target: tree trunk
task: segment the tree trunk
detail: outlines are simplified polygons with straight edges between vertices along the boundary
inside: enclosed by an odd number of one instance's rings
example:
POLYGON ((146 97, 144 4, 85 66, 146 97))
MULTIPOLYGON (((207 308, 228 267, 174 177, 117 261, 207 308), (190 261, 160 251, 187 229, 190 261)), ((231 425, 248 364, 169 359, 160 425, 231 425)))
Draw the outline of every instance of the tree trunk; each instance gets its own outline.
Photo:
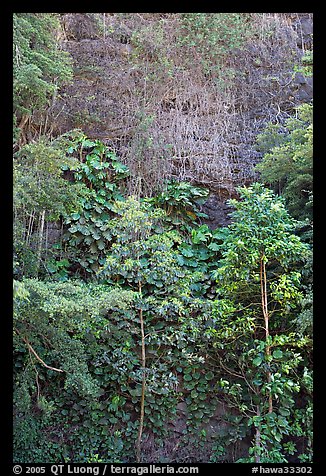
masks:
POLYGON ((20 130, 20 136, 18 142, 18 144, 19 148, 20 148, 26 144, 27 143, 26 132, 25 130, 27 125, 30 118, 30 115, 28 114, 24 114, 21 119, 20 123, 19 123, 18 127, 20 130))
MULTIPOLYGON (((145 336, 143 315, 143 310, 139 308, 139 312, 141 335, 141 353, 142 373, 143 371, 142 380, 142 386, 140 406, 140 413, 139 428, 137 440, 136 445, 136 462, 139 463, 141 458, 141 444, 144 422, 144 418, 146 382, 146 377, 145 373, 146 367, 146 359, 145 336)), ((139 294, 141 295, 142 290, 141 283, 139 283, 139 294)))
POLYGON ((29 216, 29 220, 28 224, 27 233, 25 241, 28 246, 30 243, 31 238, 33 230, 33 228, 35 217, 36 212, 34 209, 31 214, 29 216))
MULTIPOLYGON (((261 440, 260 425, 256 427, 255 444, 256 448, 261 448, 261 440)), ((255 457, 255 461, 256 463, 260 463, 260 454, 256 452, 255 457)), ((256 410, 256 416, 260 416, 260 409, 259 405, 257 405, 256 410)))
POLYGON ((43 246, 43 236, 44 232, 45 214, 45 210, 43 210, 40 217, 40 221, 39 238, 38 250, 37 261, 37 274, 40 266, 42 252, 43 246))
MULTIPOLYGON (((265 325, 265 339, 267 343, 269 336, 269 315, 268 310, 267 287, 266 267, 265 262, 265 256, 264 253, 261 257, 260 266, 260 281, 261 293, 262 307, 265 325)), ((269 392, 268 403, 268 413, 271 413, 273 410, 273 402, 271 392, 269 392)), ((271 349, 268 343, 265 350, 266 356, 271 356, 271 349)), ((267 377, 267 381, 270 385, 271 381, 271 373, 269 369, 266 373, 267 377)))

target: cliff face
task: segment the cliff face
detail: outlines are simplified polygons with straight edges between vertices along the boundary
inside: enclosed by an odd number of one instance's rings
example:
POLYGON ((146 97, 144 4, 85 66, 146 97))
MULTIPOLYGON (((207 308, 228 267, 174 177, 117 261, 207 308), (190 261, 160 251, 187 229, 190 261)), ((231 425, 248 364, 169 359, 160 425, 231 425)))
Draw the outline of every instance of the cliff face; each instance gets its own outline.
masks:
POLYGON ((62 14, 63 35, 62 47, 72 55, 74 62, 74 81, 63 89, 50 108, 49 113, 52 134, 57 135, 73 128, 81 128, 90 137, 98 138, 113 147, 141 183, 144 195, 159 189, 164 178, 175 178, 206 186, 223 199, 233 195, 236 186, 252 181, 256 177, 252 167, 260 158, 255 148, 255 137, 269 121, 281 123, 293 113, 295 106, 312 98, 312 79, 297 71, 303 55, 312 48, 312 14, 253 14, 252 21, 255 33, 240 47, 220 59, 218 75, 204 68, 202 54, 194 46, 180 45, 180 14, 104 14, 62 14))

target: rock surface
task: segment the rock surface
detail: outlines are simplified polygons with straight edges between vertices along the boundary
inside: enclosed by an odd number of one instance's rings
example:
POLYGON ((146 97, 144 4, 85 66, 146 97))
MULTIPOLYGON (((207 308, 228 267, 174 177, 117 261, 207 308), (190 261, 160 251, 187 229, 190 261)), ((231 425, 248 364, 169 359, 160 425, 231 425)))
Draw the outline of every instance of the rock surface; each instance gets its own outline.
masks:
POLYGON ((266 14, 262 21, 262 26, 271 29, 271 37, 264 36, 247 44, 245 51, 235 51, 232 57, 227 58, 227 66, 241 73, 234 78, 232 86, 219 91, 211 80, 193 66, 187 69, 183 63, 172 40, 175 15, 171 14, 102 14, 71 13, 61 15, 65 35, 61 46, 72 55, 74 62, 74 82, 65 87, 50 109, 49 114, 53 136, 80 127, 88 136, 102 140, 113 148, 134 173, 141 177, 145 194, 155 193, 166 178, 185 180, 208 187, 213 195, 204 208, 210 217, 210 226, 225 224, 229 221, 225 200, 234 194, 237 186, 249 183, 257 178, 253 168, 261 158, 255 147, 256 136, 268 122, 283 122, 293 113, 296 106, 313 98, 313 79, 299 71, 293 73, 294 63, 299 63, 302 56, 312 48, 312 13, 266 14), (165 27, 161 53, 157 48, 154 29, 165 27), (170 71, 159 55, 174 64, 170 71), (140 44, 137 35, 142 35, 140 44), (164 44, 170 37, 170 44, 164 44))

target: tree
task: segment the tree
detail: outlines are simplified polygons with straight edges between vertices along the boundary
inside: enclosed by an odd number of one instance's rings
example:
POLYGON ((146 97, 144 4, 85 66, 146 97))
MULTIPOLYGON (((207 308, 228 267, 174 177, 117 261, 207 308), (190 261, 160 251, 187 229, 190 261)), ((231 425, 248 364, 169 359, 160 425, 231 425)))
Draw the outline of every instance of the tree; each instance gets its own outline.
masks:
POLYGON ((64 178, 64 169, 78 167, 78 160, 67 156, 59 138, 51 142, 44 139, 36 143, 27 144, 15 154, 13 165, 14 191, 14 250, 19 269, 17 275, 35 276, 39 271, 43 250, 46 246, 46 236, 47 222, 59 220, 60 216, 71 214, 78 211, 82 208, 82 201, 88 194, 88 189, 81 183, 72 183, 64 178))
MULTIPOLYGON (((75 448, 87 441, 87 453, 91 454, 92 450, 98 450, 98 446, 84 428, 91 422, 98 427, 101 387, 96 374, 92 370, 90 355, 99 353, 101 349, 97 344, 103 334, 109 333, 113 326, 109 316, 117 306, 123 312, 134 298, 133 293, 119 289, 111 289, 107 286, 86 284, 78 280, 63 282, 48 282, 25 278, 22 282, 14 281, 14 438, 15 458, 20 462, 54 462, 63 459, 70 451, 72 460, 78 457, 75 448), (84 427, 81 423, 81 436, 74 425, 74 443, 68 452, 67 442, 71 442, 70 430, 72 421, 84 420, 89 420, 84 427), (88 418, 82 417, 83 409, 88 418)), ((104 445, 110 446, 110 426, 108 424, 102 434, 104 445)), ((99 430, 104 430, 102 425, 99 430)))
MULTIPOLYGON (((14 124, 19 127, 15 129, 15 140, 19 138, 20 133, 24 134, 27 124, 33 113, 49 105, 49 101, 54 98, 56 93, 61 85, 72 78, 72 66, 70 55, 60 49, 57 37, 60 25, 57 14, 49 13, 15 13, 13 17, 13 92, 14 124)), ((23 142, 26 142, 26 137, 23 137, 23 142)))
POLYGON ((120 215, 109 222, 109 228, 117 241, 111 246, 104 265, 101 274, 110 283, 117 283, 138 294, 134 309, 138 318, 140 335, 137 339, 140 346, 139 372, 136 374, 140 400, 140 410, 138 431, 135 448, 137 462, 141 462, 141 453, 142 437, 145 424, 145 410, 146 392, 148 385, 154 393, 159 393, 159 386, 164 382, 163 393, 167 393, 172 389, 171 378, 159 372, 166 369, 163 362, 157 363, 163 357, 159 351, 161 345, 172 347, 175 341, 179 347, 183 338, 184 330, 182 325, 178 330, 178 323, 183 321, 187 315, 190 322, 191 313, 196 314, 201 306, 200 300, 192 298, 190 284, 193 278, 186 269, 181 267, 178 262, 178 253, 173 249, 176 243, 181 243, 181 236, 176 231, 164 232, 159 222, 164 216, 163 210, 152 210, 132 197, 129 197, 125 202, 116 202, 116 212, 120 215), (150 359, 148 355, 147 348, 151 350, 150 359))
POLYGON ((249 452, 253 455, 249 461, 264 462, 284 462, 286 450, 284 436, 291 434, 291 421, 294 403, 293 395, 301 389, 300 376, 303 372, 303 359, 301 350, 312 345, 309 336, 296 335, 294 320, 303 296, 300 288, 301 276, 298 266, 308 259, 309 249, 293 232, 295 223, 285 208, 283 199, 275 196, 271 191, 256 183, 249 187, 239 189, 240 200, 229 200, 235 209, 229 235, 227 235, 222 252, 223 257, 215 274, 219 287, 219 298, 215 305, 215 326, 213 330, 220 368, 233 382, 221 378, 220 389, 231 406, 235 406, 240 413, 246 417, 248 426, 255 428, 255 440, 249 452))
POLYGON ((297 115, 287 120, 283 128, 278 124, 270 124, 263 133, 258 136, 258 148, 264 154, 263 159, 255 168, 261 173, 261 177, 264 182, 271 185, 275 192, 283 195, 290 213, 296 218, 307 218, 312 220, 312 190, 313 178, 312 174, 313 162, 313 106, 310 104, 303 104, 297 108, 297 115))

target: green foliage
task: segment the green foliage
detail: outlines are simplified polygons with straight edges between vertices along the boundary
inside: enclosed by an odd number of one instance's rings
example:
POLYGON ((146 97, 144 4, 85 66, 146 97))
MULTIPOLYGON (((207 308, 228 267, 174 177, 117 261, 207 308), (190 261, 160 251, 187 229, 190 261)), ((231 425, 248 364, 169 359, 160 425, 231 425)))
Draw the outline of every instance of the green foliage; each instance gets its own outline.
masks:
MULTIPOLYGON (((17 461, 59 461, 87 462, 97 461, 124 462, 133 461, 139 422, 140 402, 144 372, 146 378, 144 442, 153 435, 160 444, 171 435, 168 423, 176 420, 178 403, 186 404, 187 424, 180 444, 203 448, 208 444, 212 446, 211 462, 228 460, 232 445, 253 434, 259 428, 261 438, 258 446, 253 442, 248 455, 239 461, 252 461, 259 456, 261 462, 284 462, 293 457, 310 462, 312 449, 311 420, 311 381, 310 364, 311 342, 309 331, 299 313, 302 296, 300 265, 309 258, 309 251, 292 232, 295 224, 285 210, 283 201, 261 185, 240 189, 241 200, 231 202, 235 209, 233 222, 229 228, 212 231, 203 225, 192 229, 187 239, 165 222, 167 212, 132 197, 115 202, 114 216, 105 223, 114 239, 105 250, 105 258, 96 283, 71 281, 49 283, 31 279, 15 283, 15 450, 17 461), (259 272, 262 252, 267 270, 271 335, 265 340, 262 324, 259 272), (225 415, 222 428, 208 437, 206 428, 220 404, 230 409, 225 415), (139 318, 141 309, 145 327, 146 369, 142 369, 139 318), (27 344, 31 346, 43 362, 64 372, 58 373, 44 366, 31 351, 27 344), (215 263, 218 287, 212 291, 211 274, 215 263), (269 394, 273 399, 273 413, 267 411, 269 394), (299 438, 304 451, 295 446, 299 438), (266 378, 267 368, 271 373, 270 382, 266 378)), ((57 272, 68 264, 57 260, 57 272)))
POLYGON ((189 42, 191 46, 196 46, 200 45, 203 47, 205 43, 209 47, 214 49, 214 54, 226 54, 231 49, 236 48, 242 45, 244 40, 244 34, 246 31, 246 23, 250 17, 249 15, 236 13, 220 13, 216 14, 196 13, 187 13, 182 15, 183 27, 189 35, 184 35, 184 42, 189 42))
POLYGON ((220 249, 224 240, 228 233, 228 228, 221 228, 211 231, 207 225, 202 225, 194 227, 190 230, 190 236, 183 237, 184 241, 179 245, 178 250, 180 254, 177 259, 179 263, 193 273, 194 277, 198 274, 198 278, 190 285, 196 296, 204 296, 210 299, 214 298, 216 294, 215 283, 213 276, 216 266, 216 262, 221 256, 220 249))
POLYGON ((203 360, 202 356, 191 355, 193 349, 197 348, 196 337, 208 312, 209 304, 202 299, 193 297, 191 286, 194 275, 179 265, 177 252, 174 248, 175 243, 180 243, 181 237, 175 232, 166 231, 162 228, 158 233, 159 221, 163 221, 164 213, 160 210, 152 210, 131 197, 125 202, 120 202, 117 208, 119 217, 110 221, 110 228, 118 239, 111 247, 100 276, 110 283, 116 282, 138 294, 131 316, 125 316, 124 328, 131 327, 128 333, 127 344, 118 354, 121 362, 117 370, 121 373, 117 380, 124 383, 120 389, 130 393, 133 404, 138 412, 141 395, 141 382, 145 372, 146 383, 145 408, 145 434, 155 433, 160 439, 168 434, 163 422, 175 418, 177 402, 185 394, 185 400, 189 407, 189 425, 198 427, 202 425, 204 415, 206 420, 212 412, 212 406, 207 408, 207 382, 213 377, 200 370, 200 364, 203 360), (141 369, 139 358, 141 344, 140 333, 137 329, 138 313, 141 308, 145 329, 146 369, 141 369), (178 372, 182 372, 185 384, 182 394, 178 390, 179 385, 176 377, 176 366, 178 372), (130 384, 126 383, 127 373, 136 386, 130 389, 130 384))
MULTIPOLYGON (((52 439, 65 438, 61 457, 83 462, 93 460, 92 447, 106 461, 131 461, 137 429, 135 417, 139 411, 140 386, 142 375, 139 356, 140 338, 138 327, 138 313, 141 306, 146 323, 146 337, 147 359, 146 378, 148 391, 145 410, 145 434, 156 434, 159 439, 168 435, 164 422, 175 417, 178 402, 185 397, 189 408, 189 427, 200 427, 214 411, 214 400, 209 399, 207 383, 213 379, 213 373, 201 370, 201 364, 204 359, 196 342, 208 304, 192 295, 191 287, 192 275, 178 264, 178 254, 173 247, 182 240, 176 232, 165 232, 158 222, 165 216, 162 210, 153 210, 131 198, 117 207, 118 217, 107 222, 111 231, 118 238, 109 250, 101 279, 109 283, 120 283, 121 288, 70 282, 60 283, 46 283, 34 280, 25 280, 23 285, 28 291, 28 302, 21 298, 16 301, 17 331, 17 349, 23 350, 24 360, 16 353, 18 374, 25 369, 28 359, 20 338, 23 334, 45 362, 65 370, 65 378, 45 369, 36 361, 37 373, 50 372, 51 381, 43 388, 43 378, 36 377, 45 399, 50 394, 55 406, 48 423, 43 417, 36 425, 39 435, 49 427, 56 429, 48 438, 49 447, 43 448, 49 461, 53 461, 50 445, 52 439), (185 388, 180 392, 175 368, 184 375, 185 388), (69 430, 68 422, 79 429, 72 434, 69 430), (142 283, 142 294, 139 293, 139 279, 142 283), (161 233, 157 233, 157 227, 161 227, 161 233), (77 363, 75 353, 79 355, 77 363), (82 365, 87 361, 87 368, 82 365)), ((39 440, 35 437, 28 454, 17 442, 16 449, 19 460, 38 459, 36 449, 39 440)), ((28 390, 29 398, 35 399, 35 381, 33 391, 28 390)), ((26 419, 34 413, 30 405, 26 419)), ((21 429, 17 423, 17 433, 21 429)), ((19 410, 19 398, 16 403, 19 410)))
MULTIPOLYGON (((82 208, 82 204, 89 193, 87 187, 81 183, 70 183, 64 176, 64 171, 69 167, 76 167, 78 162, 74 159, 67 156, 60 142, 60 138, 51 142, 44 138, 37 142, 25 145, 14 155, 13 170, 14 187, 13 191, 14 207, 14 250, 16 262, 15 271, 15 276, 37 276, 39 272, 43 273, 48 272, 45 264, 40 271, 40 265, 44 255, 44 231, 45 223, 57 221, 64 215, 78 213, 82 208)), ((53 267, 56 254, 54 249, 51 258, 53 267)))
POLYGON ((301 276, 297 266, 309 258, 309 250, 292 231, 296 224, 286 211, 282 199, 274 196, 272 192, 259 184, 254 184, 250 187, 239 189, 240 201, 232 200, 232 204, 235 208, 233 215, 234 220, 222 248, 222 258, 215 274, 219 287, 219 299, 215 302, 214 327, 208 331, 217 350, 217 364, 229 377, 220 380, 219 389, 230 406, 234 406, 245 418, 245 423, 257 433, 249 454, 253 455, 244 461, 287 462, 282 444, 289 435, 295 435, 295 425, 291 422, 294 416, 295 394, 304 391, 304 374, 301 369, 306 352, 310 350, 311 342, 309 335, 299 336, 289 326, 302 298, 300 286, 301 276), (266 311, 269 315, 270 335, 263 326, 266 311), (262 295, 262 270, 266 268, 266 278, 262 295), (268 309, 261 306, 264 294, 268 302, 268 309))
POLYGON ((69 246, 68 251, 75 262, 88 274, 94 274, 103 262, 105 251, 111 244, 113 236, 106 222, 116 214, 116 203, 124 199, 124 187, 125 179, 129 174, 128 168, 118 160, 117 156, 99 140, 92 141, 79 131, 75 131, 67 136, 66 149, 69 156, 78 157, 79 161, 70 166, 66 165, 65 169, 71 171, 77 184, 81 184, 88 189, 87 197, 83 198, 81 209, 77 212, 64 214, 64 224, 69 225, 64 240, 69 246))
MULTIPOLYGON (((259 284, 258 276, 259 270, 258 263, 263 254, 265 263, 271 263, 274 267, 277 263, 285 271, 289 271, 294 262, 305 259, 309 256, 308 246, 302 244, 298 236, 293 233, 297 224, 289 215, 285 207, 283 198, 275 196, 271 190, 265 188, 258 182, 249 187, 239 189, 241 200, 230 200, 230 204, 237 208, 232 214, 234 221, 229 227, 230 232, 225 241, 223 247, 224 260, 221 261, 216 275, 227 281, 229 292, 236 292, 238 288, 237 282, 247 281, 259 284), (232 288, 229 288, 229 283, 233 280, 232 288), (257 271, 253 275, 253 270, 257 271)), ((282 288, 282 282, 280 277, 272 282, 276 291, 276 287, 282 288)), ((297 275, 291 274, 290 279, 295 283, 297 275)), ((282 298, 280 294, 277 300, 282 298)))
POLYGON ((210 72, 222 76, 226 74, 232 76, 235 72, 227 68, 223 68, 223 64, 228 55, 232 54, 232 50, 238 49, 244 46, 247 38, 252 29, 250 23, 250 14, 242 13, 184 13, 182 17, 181 35, 179 40, 180 44, 188 47, 192 51, 196 50, 200 55, 203 66, 207 73, 210 72))
POLYGON ((167 216, 165 221, 177 226, 183 225, 184 226, 187 221, 194 225, 199 217, 203 217, 207 216, 200 211, 200 206, 205 202, 209 192, 207 189, 200 187, 196 187, 186 182, 168 181, 164 191, 148 200, 151 203, 155 206, 162 207, 166 212, 167 216))
MULTIPOLYGON (((151 200, 138 201, 134 197, 113 201, 114 207, 104 225, 112 238, 103 251, 102 265, 95 277, 97 283, 72 281, 66 273, 71 261, 64 259, 48 262, 49 271, 65 282, 47 282, 29 279, 14 283, 15 303, 15 453, 17 461, 60 461, 89 462, 133 462, 138 429, 143 376, 146 380, 143 443, 153 436, 160 445, 171 436, 169 424, 177 418, 177 406, 182 403, 187 409, 186 426, 179 445, 203 448, 211 444, 211 461, 227 461, 233 445, 260 430, 260 444, 253 442, 248 454, 238 461, 284 462, 294 457, 301 461, 310 461, 312 452, 311 417, 311 328, 304 315, 309 306, 309 279, 305 278, 308 291, 302 285, 302 277, 309 272, 310 249, 293 233, 296 224, 285 209, 283 200, 259 184, 239 190, 240 200, 230 201, 235 209, 232 224, 227 228, 212 231, 205 225, 181 228, 182 235, 167 218, 166 210, 154 207, 151 200), (262 258, 266 267, 271 336, 265 339, 262 316, 259 269, 262 258), (220 404, 228 407, 221 429, 208 436, 206 429, 220 404), (146 368, 142 368, 139 317, 140 309, 144 320, 146 368), (273 413, 267 410, 270 395, 273 400, 273 413), (50 367, 63 370, 60 374, 50 367)), ((78 164, 71 170, 81 174, 91 192, 104 185, 95 174, 103 168, 86 170, 78 164)), ((96 145, 83 136, 70 154, 77 154, 83 165, 91 163, 89 156, 96 145)), ((101 149, 102 161, 93 156, 95 165, 105 163, 105 149, 101 149)))
POLYGON ((45 138, 36 143, 26 145, 15 155, 13 171, 14 177, 14 202, 16 209, 23 208, 29 213, 33 211, 40 212, 46 210, 46 219, 51 220, 58 220, 60 215, 76 212, 80 209, 80 197, 86 194, 86 188, 79 184, 70 183, 63 177, 63 171, 69 167, 76 167, 78 162, 74 159, 68 158, 60 146, 58 141, 49 142, 45 138))
MULTIPOLYGON (((86 185, 90 193, 83 203, 82 211, 65 216, 65 225, 69 225, 65 238, 70 247, 78 248, 74 260, 90 275, 97 271, 103 263, 105 252, 116 239, 115 231, 109 229, 108 220, 119 213, 120 202, 125 200, 125 180, 129 174, 128 168, 120 162, 115 154, 99 141, 90 141, 86 136, 75 131, 66 143, 68 154, 79 158, 81 162, 76 166, 64 168, 73 171, 75 180, 86 185)), ((149 198, 145 197, 143 201, 152 209, 161 208, 166 212, 164 216, 164 224, 166 228, 177 227, 181 230, 190 230, 200 217, 204 217, 199 208, 208 195, 208 190, 183 182, 176 182, 172 181, 167 183, 165 190, 156 196, 149 198)))
POLYGON ((13 18, 13 69, 14 113, 17 118, 25 114, 30 115, 36 110, 45 107, 60 85, 72 78, 72 66, 70 56, 59 48, 55 33, 59 30, 60 26, 57 14, 43 13, 14 13, 13 18))
MULTIPOLYGON (((177 29, 170 32, 163 13, 132 31, 125 62, 131 62, 133 71, 146 66, 140 109, 134 134, 134 160, 128 169, 108 146, 76 129, 50 141, 41 138, 22 147, 14 156, 14 395, 14 459, 21 463, 94 463, 103 462, 126 463, 135 462, 144 395, 144 418, 141 442, 144 462, 153 443, 159 462, 168 462, 166 458, 216 462, 310 462, 312 458, 312 258, 310 248, 299 239, 312 242, 312 105, 302 105, 284 125, 270 124, 257 140, 263 159, 256 169, 282 198, 257 183, 239 190, 240 200, 230 200, 235 210, 230 227, 212 230, 202 222, 201 206, 208 196, 208 190, 189 183, 166 179, 168 171, 156 149, 152 127, 157 118, 146 103, 158 81, 168 81, 184 74, 187 63, 221 86, 240 73, 230 68, 232 55, 240 52, 253 32, 252 13, 187 13, 172 15, 177 29), (50 249, 47 242, 47 224, 58 221, 64 231, 50 249), (150 194, 139 199, 128 196, 127 180, 140 184, 139 195, 150 194), (177 437, 176 456, 166 452, 177 437), (152 196, 160 184, 162 192, 152 196)), ((61 85, 72 78, 71 59, 59 47, 60 27, 58 14, 14 13, 14 136, 16 141, 33 114, 35 119, 54 101, 61 85)), ((115 17, 107 29, 106 17, 94 14, 103 24, 102 34, 122 35, 115 17)), ((302 58, 302 72, 310 75, 312 58, 309 52, 302 58)), ((78 111, 81 127, 92 119, 85 108, 78 111)), ((168 153, 170 145, 164 144, 163 155, 168 153)), ((171 106, 177 100, 171 93, 171 106)))
POLYGON ((313 160, 313 106, 308 104, 303 104, 297 108, 297 117, 288 119, 283 128, 276 124, 270 124, 263 133, 258 136, 257 140, 259 149, 263 154, 263 160, 255 167, 261 174, 262 180, 272 186, 274 190, 283 195, 289 210, 294 217, 302 219, 307 218, 312 220, 312 188, 313 178, 312 174, 313 160))
POLYGON ((45 222, 57 221, 63 215, 76 213, 82 209, 82 201, 88 196, 88 189, 81 183, 71 183, 65 179, 63 170, 69 167, 76 167, 77 163, 76 159, 68 157, 62 147, 59 139, 51 142, 43 138, 38 142, 25 145, 14 157, 13 172, 14 187, 13 191, 14 207, 14 250, 16 258, 15 276, 36 276, 39 271, 39 263, 43 255, 44 227, 45 222), (39 247, 39 253, 35 252, 39 247))
MULTIPOLYGON (((97 415, 101 390, 96 380, 96 375, 91 375, 89 368, 89 360, 94 350, 94 337, 110 333, 109 311, 118 307, 123 311, 133 299, 133 295, 127 291, 110 290, 105 286, 92 286, 77 282, 49 283, 27 278, 19 287, 15 299, 15 337, 14 341, 15 361, 15 433, 14 437, 17 461, 56 462, 69 456, 69 440, 75 442, 74 452, 86 443, 88 450, 97 448, 96 441, 92 441, 92 434, 70 433, 69 427, 71 422, 81 421, 81 430, 97 415), (60 374, 44 367, 27 347, 26 342, 34 349, 37 354, 46 364, 64 370, 60 374), (48 437, 44 440, 44 432, 48 433, 48 437), (23 287, 24 293, 20 292, 23 287)), ((107 450, 113 451, 110 445, 118 436, 108 428, 107 450)), ((77 453, 69 457, 76 461, 86 462, 77 453)))
POLYGON ((153 286, 157 288, 164 288, 164 292, 168 292, 170 288, 174 290, 174 283, 179 282, 179 291, 182 295, 182 279, 187 275, 178 264, 177 254, 173 249, 174 245, 181 242, 181 238, 177 232, 164 232, 162 228, 160 234, 153 228, 164 215, 162 210, 150 210, 146 205, 139 202, 134 197, 130 197, 124 202, 116 203, 116 210, 119 216, 108 223, 109 228, 116 237, 116 242, 111 247, 102 272, 116 282, 127 282, 137 290, 138 283, 145 283, 149 285, 151 291, 153 286))
POLYGON ((313 50, 306 50, 301 58, 301 64, 296 66, 294 69, 295 72, 298 72, 303 74, 307 77, 311 77, 313 74, 313 50))
POLYGON ((155 57, 155 73, 150 71, 146 79, 162 79, 166 73, 170 78, 173 74, 174 65, 173 60, 168 54, 166 46, 166 33, 164 29, 162 21, 158 20, 154 24, 148 25, 144 25, 139 28, 132 31, 131 38, 131 42, 133 46, 131 57, 133 64, 140 65, 143 58, 149 57, 152 61, 155 57), (149 49, 149 39, 151 45, 151 49, 149 49), (157 51, 159 47, 161 51, 157 51))

